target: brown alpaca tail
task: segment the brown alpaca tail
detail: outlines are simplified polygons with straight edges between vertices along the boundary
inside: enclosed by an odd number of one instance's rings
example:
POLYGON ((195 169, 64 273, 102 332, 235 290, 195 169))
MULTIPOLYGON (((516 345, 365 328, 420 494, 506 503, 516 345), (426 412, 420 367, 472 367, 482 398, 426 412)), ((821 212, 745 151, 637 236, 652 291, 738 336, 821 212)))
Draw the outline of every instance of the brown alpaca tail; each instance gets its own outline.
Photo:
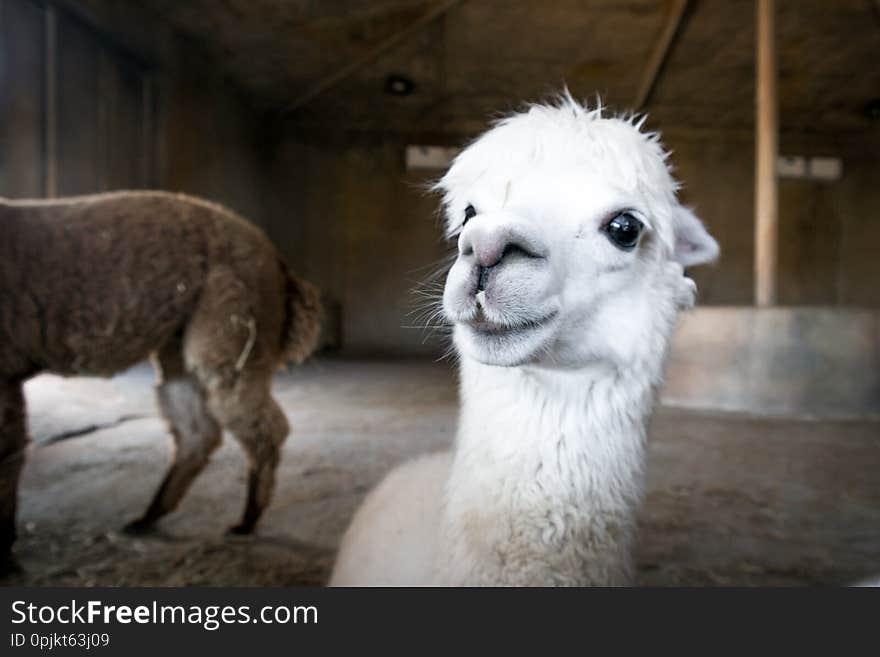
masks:
POLYGON ((320 300, 320 292, 314 285, 293 275, 283 262, 282 271, 286 279, 285 296, 285 322, 282 337, 282 353, 284 362, 291 361, 299 365, 312 354, 318 345, 323 312, 320 300))

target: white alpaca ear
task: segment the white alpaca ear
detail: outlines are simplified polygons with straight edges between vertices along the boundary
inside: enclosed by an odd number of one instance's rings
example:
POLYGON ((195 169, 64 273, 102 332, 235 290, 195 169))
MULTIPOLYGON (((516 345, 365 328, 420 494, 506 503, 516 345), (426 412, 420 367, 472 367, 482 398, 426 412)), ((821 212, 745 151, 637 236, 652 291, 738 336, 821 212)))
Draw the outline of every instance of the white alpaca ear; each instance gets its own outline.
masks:
POLYGON ((718 243, 707 231, 697 216, 688 208, 679 205, 673 212, 673 223, 675 239, 674 259, 683 266, 688 267, 703 264, 714 261, 718 257, 720 250, 718 243))

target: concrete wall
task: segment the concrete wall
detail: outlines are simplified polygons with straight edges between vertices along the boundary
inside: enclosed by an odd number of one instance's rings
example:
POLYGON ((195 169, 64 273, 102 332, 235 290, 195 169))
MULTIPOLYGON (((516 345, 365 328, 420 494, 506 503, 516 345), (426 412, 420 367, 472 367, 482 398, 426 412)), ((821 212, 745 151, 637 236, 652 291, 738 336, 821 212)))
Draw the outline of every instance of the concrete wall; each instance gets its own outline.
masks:
POLYGON ((870 309, 805 307, 789 308, 703 307, 686 313, 682 318, 667 364, 666 383, 661 391, 661 399, 666 403, 690 407, 780 415, 794 415, 825 418, 880 416, 880 310, 870 309))
POLYGON ((363 354, 435 354, 443 345, 420 328, 407 328, 417 323, 418 310, 426 302, 411 291, 428 277, 433 265, 451 250, 441 239, 436 215, 437 199, 425 192, 426 177, 405 172, 402 142, 368 137, 359 140, 304 142, 291 135, 281 141, 272 166, 270 218, 266 227, 271 238, 278 244, 294 268, 321 286, 330 302, 330 332, 338 330, 345 352, 363 354))
POLYGON ((29 3, 0 0, 0 195, 42 196, 44 187, 43 152, 43 121, 44 89, 42 83, 44 72, 44 17, 41 8, 29 3))
POLYGON ((181 63, 179 67, 164 77, 164 116, 160 121, 161 130, 158 136, 162 165, 158 186, 166 189, 185 192, 220 202, 260 225, 267 220, 266 187, 269 157, 264 148, 261 133, 261 119, 258 113, 248 106, 228 83, 205 66, 181 63))
POLYGON ((225 203, 258 223, 264 220, 265 155, 261 135, 261 118, 213 68, 200 49, 132 6, 110 14, 104 4, 89 2, 41 2, 30 0, 0 0, 0 194, 12 197, 38 197, 54 193, 59 196, 129 188, 162 188, 187 192, 225 203), (54 40, 48 36, 47 11, 54 15, 54 40), (50 63, 48 53, 54 47, 55 55, 50 63))

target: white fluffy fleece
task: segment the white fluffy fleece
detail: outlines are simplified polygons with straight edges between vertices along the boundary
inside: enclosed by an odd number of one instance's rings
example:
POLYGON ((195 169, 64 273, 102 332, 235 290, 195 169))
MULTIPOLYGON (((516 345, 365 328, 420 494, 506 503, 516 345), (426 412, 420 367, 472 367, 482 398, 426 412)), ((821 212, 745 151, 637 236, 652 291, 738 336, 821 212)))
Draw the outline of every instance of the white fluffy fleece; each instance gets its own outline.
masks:
POLYGON ((630 118, 606 117, 575 102, 566 94, 557 104, 535 106, 501 121, 462 152, 437 186, 444 194, 448 235, 458 240, 458 254, 445 283, 443 311, 453 328, 454 345, 460 360, 460 417, 454 451, 421 458, 394 470, 367 498, 344 537, 331 585, 622 585, 632 582, 636 513, 642 498, 645 462, 645 427, 679 310, 693 304, 695 287, 682 268, 715 259, 719 248, 691 211, 680 205, 664 151, 656 134, 641 132, 641 123, 630 118), (620 224, 638 228, 628 242, 620 224))

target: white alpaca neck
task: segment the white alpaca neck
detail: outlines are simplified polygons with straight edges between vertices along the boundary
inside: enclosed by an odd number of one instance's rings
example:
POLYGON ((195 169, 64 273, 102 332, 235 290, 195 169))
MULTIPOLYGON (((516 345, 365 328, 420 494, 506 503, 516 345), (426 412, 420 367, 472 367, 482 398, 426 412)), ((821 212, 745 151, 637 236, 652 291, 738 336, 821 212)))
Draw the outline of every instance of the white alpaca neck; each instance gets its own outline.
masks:
POLYGON ((506 368, 486 366, 465 358, 461 368, 461 413, 454 461, 446 492, 437 569, 438 580, 452 584, 623 584, 631 578, 630 549, 643 486, 645 420, 652 405, 652 384, 660 373, 641 368, 628 373, 603 365, 575 371, 548 370, 535 367, 506 368))

